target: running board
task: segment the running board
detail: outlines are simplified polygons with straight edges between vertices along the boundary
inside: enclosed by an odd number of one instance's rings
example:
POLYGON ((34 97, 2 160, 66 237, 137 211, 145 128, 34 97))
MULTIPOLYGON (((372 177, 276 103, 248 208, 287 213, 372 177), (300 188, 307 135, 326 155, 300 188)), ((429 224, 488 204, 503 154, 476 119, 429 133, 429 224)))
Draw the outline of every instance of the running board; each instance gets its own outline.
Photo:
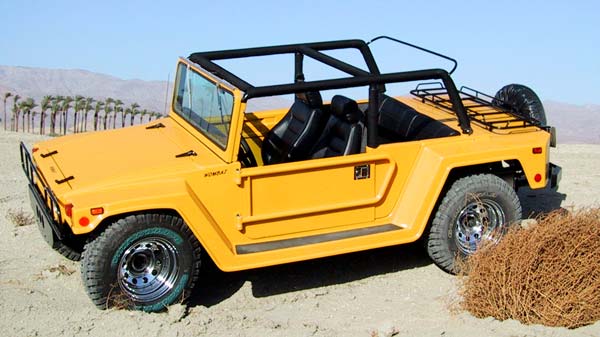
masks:
POLYGON ((302 246, 351 238, 393 231, 403 229, 392 224, 386 224, 372 227, 348 230, 332 233, 322 234, 290 239, 278 240, 260 243, 236 245, 236 254, 246 254, 262 252, 282 249, 302 246))

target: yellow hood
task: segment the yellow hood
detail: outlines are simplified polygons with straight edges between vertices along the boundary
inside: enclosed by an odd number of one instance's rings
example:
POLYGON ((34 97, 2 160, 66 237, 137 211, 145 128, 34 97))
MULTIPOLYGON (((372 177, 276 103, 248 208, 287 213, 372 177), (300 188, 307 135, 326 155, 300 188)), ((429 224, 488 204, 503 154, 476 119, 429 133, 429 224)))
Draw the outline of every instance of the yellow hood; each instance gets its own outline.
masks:
POLYGON ((35 145, 36 151, 34 155, 36 163, 52 189, 56 191, 65 191, 93 186, 118 184, 169 174, 198 167, 198 163, 207 164, 219 160, 190 134, 171 119, 167 118, 144 125, 114 130, 86 133, 55 138, 35 145), (175 157, 189 151, 194 151, 196 156, 175 157), (159 123, 165 127, 147 129, 147 127, 159 123))

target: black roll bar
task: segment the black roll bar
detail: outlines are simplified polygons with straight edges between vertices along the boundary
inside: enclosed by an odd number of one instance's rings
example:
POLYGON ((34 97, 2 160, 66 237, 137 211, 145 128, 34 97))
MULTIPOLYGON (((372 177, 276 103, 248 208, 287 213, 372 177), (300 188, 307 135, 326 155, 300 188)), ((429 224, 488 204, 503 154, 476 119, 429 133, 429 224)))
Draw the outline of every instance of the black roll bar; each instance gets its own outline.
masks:
MULTIPOLYGON (((446 88, 454 110, 459 120, 459 124, 464 134, 471 134, 472 130, 470 125, 470 121, 463 105, 456 87, 448 72, 442 69, 429 69, 422 70, 375 75, 369 75, 327 80, 309 81, 249 88, 246 92, 246 100, 251 98, 290 94, 299 92, 314 91, 364 86, 371 86, 377 84, 382 84, 414 81, 423 80, 441 80, 446 88)), ((375 110, 379 107, 376 105, 375 110)), ((370 113, 373 109, 369 109, 370 113)))
POLYGON ((381 74, 370 49, 367 43, 361 40, 345 40, 296 44, 229 50, 193 53, 189 56, 190 60, 198 64, 204 69, 225 80, 245 92, 244 102, 251 98, 290 94, 301 92, 363 86, 369 86, 370 105, 367 118, 367 127, 369 131, 368 142, 369 147, 377 147, 377 117, 379 94, 385 92, 385 84, 392 83, 425 80, 441 80, 444 84, 463 133, 468 134, 472 133, 470 121, 455 85, 449 74, 456 70, 457 61, 441 54, 398 40, 385 36, 381 36, 369 41, 371 43, 379 39, 386 38, 439 56, 454 62, 454 67, 449 73, 442 69, 429 69, 381 74), (235 75, 214 62, 220 60, 273 55, 280 54, 293 54, 295 67, 294 80, 290 83, 262 86, 254 86, 235 75), (346 73, 350 77, 312 81, 305 81, 303 70, 304 55, 346 73), (329 50, 350 49, 356 49, 361 53, 369 71, 360 68, 321 52, 329 50))
POLYGON ((224 79, 235 86, 244 91, 253 86, 212 61, 220 60, 284 54, 295 54, 297 53, 308 56, 328 65, 354 76, 361 73, 379 74, 379 70, 371 51, 366 43, 361 40, 343 40, 337 41, 306 43, 264 47, 240 49, 194 53, 189 56, 190 60, 198 64, 215 75, 224 79), (361 53, 370 72, 368 72, 340 60, 319 52, 321 51, 341 49, 350 49, 348 48, 356 49, 361 53))
POLYGON ((443 58, 452 62, 453 63, 453 67, 449 72, 449 74, 452 74, 456 69, 458 64, 456 60, 457 59, 452 58, 448 56, 428 49, 415 45, 411 43, 387 36, 379 36, 375 38, 366 43, 368 45, 376 41, 381 39, 385 39, 414 48, 433 55, 443 58))

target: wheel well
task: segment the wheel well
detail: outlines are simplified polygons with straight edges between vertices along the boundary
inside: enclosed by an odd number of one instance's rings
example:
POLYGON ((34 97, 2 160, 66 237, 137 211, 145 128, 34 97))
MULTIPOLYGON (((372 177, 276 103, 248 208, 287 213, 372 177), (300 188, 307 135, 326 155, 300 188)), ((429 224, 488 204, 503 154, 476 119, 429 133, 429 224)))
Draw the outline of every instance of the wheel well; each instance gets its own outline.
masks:
POLYGON ((523 169, 521 164, 518 160, 513 159, 509 160, 505 160, 462 167, 456 167, 451 170, 446 181, 442 192, 440 196, 445 194, 445 193, 456 180, 466 176, 477 174, 493 174, 503 179, 516 190, 518 187, 522 186, 521 181, 524 177, 523 169))
POLYGON ((503 179, 504 180, 517 191, 519 187, 527 184, 523 171, 521 163, 515 159, 506 160, 480 164, 460 167, 456 167, 452 168, 446 180, 442 189, 439 194, 433 210, 429 215, 429 218, 425 230, 421 236, 422 237, 428 233, 435 214, 440 204, 447 192, 455 181, 463 177, 476 174, 493 174, 503 179))
MULTIPOLYGON (((72 237, 82 243, 82 248, 85 243, 94 238, 98 236, 112 223, 122 218, 132 215, 147 213, 156 213, 174 216, 178 217, 183 218, 179 212, 174 209, 162 208, 157 209, 149 209, 145 210, 122 213, 109 216, 102 220, 98 226, 91 232, 86 234, 74 236, 72 237)), ((206 257, 212 261, 212 257, 206 249, 199 240, 198 241, 202 248, 206 253, 206 257)))
POLYGON ((140 214, 145 213, 157 213, 175 216, 182 218, 180 214, 176 210, 172 209, 147 209, 149 210, 137 211, 129 212, 111 215, 103 219, 93 231, 89 233, 81 235, 74 236, 75 238, 86 241, 91 237, 95 237, 101 234, 110 224, 119 219, 132 215, 140 214))

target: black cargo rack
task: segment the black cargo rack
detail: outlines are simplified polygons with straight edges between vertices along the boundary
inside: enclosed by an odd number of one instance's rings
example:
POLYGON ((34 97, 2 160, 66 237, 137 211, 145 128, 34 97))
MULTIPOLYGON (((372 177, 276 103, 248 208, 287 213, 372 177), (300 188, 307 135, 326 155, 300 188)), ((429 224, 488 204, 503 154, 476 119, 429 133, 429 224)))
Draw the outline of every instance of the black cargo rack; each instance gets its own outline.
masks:
MULTIPOLYGON (((489 130, 501 130, 514 129, 535 126, 540 126, 539 122, 520 115, 514 110, 505 108, 506 104, 491 96, 466 86, 462 86, 459 91, 460 98, 464 106, 466 112, 470 119, 489 130)), ((420 83, 415 89, 411 91, 412 95, 421 98, 422 102, 428 102, 453 114, 455 113, 451 102, 448 97, 448 92, 441 82, 420 83)))

